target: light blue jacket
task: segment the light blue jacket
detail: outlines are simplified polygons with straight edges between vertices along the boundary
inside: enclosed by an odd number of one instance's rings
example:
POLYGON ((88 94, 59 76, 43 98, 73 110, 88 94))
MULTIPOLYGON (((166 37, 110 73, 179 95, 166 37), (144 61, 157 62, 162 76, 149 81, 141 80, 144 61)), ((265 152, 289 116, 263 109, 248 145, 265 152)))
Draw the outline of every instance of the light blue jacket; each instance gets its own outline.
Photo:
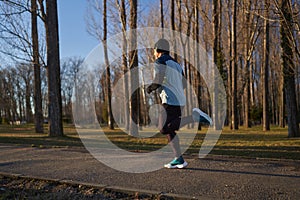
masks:
POLYGON ((163 104, 165 104, 177 106, 184 106, 186 103, 186 98, 184 92, 185 84, 185 80, 183 70, 179 63, 174 60, 171 56, 167 54, 163 54, 162 56, 158 58, 155 62, 155 77, 153 83, 157 84, 159 87, 155 88, 157 89, 158 88, 160 92, 160 96, 163 104))

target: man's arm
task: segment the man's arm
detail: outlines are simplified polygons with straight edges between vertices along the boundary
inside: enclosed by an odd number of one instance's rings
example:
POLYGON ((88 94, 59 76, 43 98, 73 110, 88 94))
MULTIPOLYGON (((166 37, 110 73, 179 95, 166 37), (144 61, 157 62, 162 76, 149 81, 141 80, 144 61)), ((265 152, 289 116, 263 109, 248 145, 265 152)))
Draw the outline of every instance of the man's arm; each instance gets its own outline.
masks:
POLYGON ((147 93, 149 94, 153 91, 157 89, 162 86, 165 75, 166 66, 161 63, 157 62, 155 62, 155 71, 156 71, 154 79, 152 83, 153 84, 150 84, 147 88, 147 93))

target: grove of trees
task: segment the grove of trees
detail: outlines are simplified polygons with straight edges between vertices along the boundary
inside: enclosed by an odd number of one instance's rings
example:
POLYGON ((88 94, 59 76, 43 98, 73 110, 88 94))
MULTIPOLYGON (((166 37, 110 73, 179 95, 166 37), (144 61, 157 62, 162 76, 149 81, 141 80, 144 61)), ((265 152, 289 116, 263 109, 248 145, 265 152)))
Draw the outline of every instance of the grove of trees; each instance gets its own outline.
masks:
MULTIPOLYGON (((288 137, 299 137, 300 105, 300 2, 293 0, 158 0, 152 2, 133 0, 87 0, 87 10, 86 15, 87 31, 99 41, 105 43, 106 39, 111 35, 142 27, 160 27, 181 32, 192 38, 203 47, 219 69, 226 90, 227 102, 227 115, 225 123, 233 129, 238 129, 240 125, 249 128, 254 125, 261 125, 264 131, 270 130, 270 125, 288 126, 288 137)), ((59 45, 57 7, 57 0, 0 0, 0 58, 4 60, 10 60, 10 64, 0 64, 0 115, 1 123, 6 123, 18 121, 35 122, 37 132, 43 132, 43 119, 49 119, 49 136, 63 135, 62 121, 72 122, 72 87, 83 58, 75 58, 59 59, 59 45)), ((127 52, 137 45, 135 31, 129 36, 124 35, 121 52, 120 64, 115 65, 105 56, 106 73, 99 83, 102 89, 97 100, 97 117, 101 123, 105 123, 113 130, 114 120, 111 111, 111 90, 118 79, 129 70, 152 60, 151 52, 146 49, 127 52)), ((125 95, 132 94, 130 102, 124 102, 124 116, 122 120, 132 135, 138 134, 138 128, 133 124, 147 124, 145 113, 148 107, 144 88, 134 91, 130 91, 130 82, 135 82, 142 78, 137 74, 130 74, 130 78, 124 78, 123 88, 125 95)), ((213 100, 209 98, 208 90, 203 78, 186 59, 191 52, 187 51, 183 57, 175 56, 184 66, 186 77, 197 93, 200 108, 212 115, 211 104, 213 100)), ((173 48, 179 45, 190 45, 183 42, 174 44, 173 48)), ((155 96, 153 101, 160 101, 155 96)), ((104 52, 108 50, 104 44, 104 52)))

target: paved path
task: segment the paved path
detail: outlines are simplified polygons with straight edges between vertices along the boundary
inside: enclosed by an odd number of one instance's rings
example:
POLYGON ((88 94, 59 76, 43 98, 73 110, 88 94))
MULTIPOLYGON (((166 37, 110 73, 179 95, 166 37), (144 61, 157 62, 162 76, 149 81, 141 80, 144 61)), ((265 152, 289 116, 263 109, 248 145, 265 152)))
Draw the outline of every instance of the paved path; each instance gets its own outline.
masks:
POLYGON ((94 158, 83 148, 43 148, 21 147, 4 144, 0 145, 0 173, 4 173, 19 174, 27 176, 81 182, 132 189, 137 191, 144 190, 182 195, 200 199, 299 199, 300 195, 300 161, 281 161, 261 159, 245 159, 216 156, 211 156, 204 159, 199 159, 195 156, 186 156, 186 159, 189 163, 188 168, 179 170, 162 169, 152 172, 138 174, 121 172, 110 168, 104 165, 94 158))

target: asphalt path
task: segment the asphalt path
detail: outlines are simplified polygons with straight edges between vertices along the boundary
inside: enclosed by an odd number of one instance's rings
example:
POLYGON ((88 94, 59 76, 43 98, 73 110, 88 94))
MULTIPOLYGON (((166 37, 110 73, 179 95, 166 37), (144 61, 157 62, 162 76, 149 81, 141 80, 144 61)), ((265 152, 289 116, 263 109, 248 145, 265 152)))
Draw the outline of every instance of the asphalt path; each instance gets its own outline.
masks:
POLYGON ((142 173, 131 173, 119 171, 111 168, 103 164, 92 156, 88 151, 83 148, 78 147, 56 148, 45 148, 23 147, 4 144, 0 144, 0 173, 13 174, 30 177, 38 177, 44 179, 52 179, 69 182, 78 182, 87 183, 91 185, 100 185, 137 191, 151 191, 163 194, 172 194, 185 196, 196 199, 300 199, 300 161, 286 160, 254 159, 219 156, 208 156, 200 160, 196 155, 184 155, 189 164, 187 168, 183 169, 160 169, 152 172, 142 173))

